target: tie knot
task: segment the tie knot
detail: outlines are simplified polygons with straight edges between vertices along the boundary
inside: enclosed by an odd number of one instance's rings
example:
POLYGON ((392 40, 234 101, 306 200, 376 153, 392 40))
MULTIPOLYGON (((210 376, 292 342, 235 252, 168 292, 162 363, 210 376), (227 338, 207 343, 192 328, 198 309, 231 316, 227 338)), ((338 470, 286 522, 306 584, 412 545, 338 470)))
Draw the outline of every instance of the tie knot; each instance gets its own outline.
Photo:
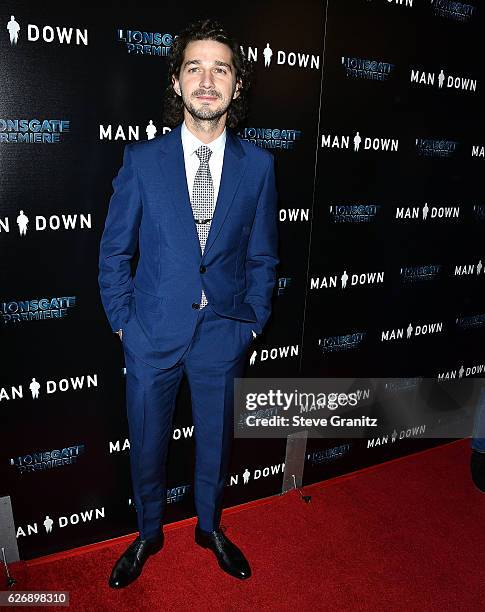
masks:
POLYGON ((212 153, 212 150, 208 147, 204 145, 201 145, 195 152, 197 155, 201 163, 207 163, 209 160, 212 153))

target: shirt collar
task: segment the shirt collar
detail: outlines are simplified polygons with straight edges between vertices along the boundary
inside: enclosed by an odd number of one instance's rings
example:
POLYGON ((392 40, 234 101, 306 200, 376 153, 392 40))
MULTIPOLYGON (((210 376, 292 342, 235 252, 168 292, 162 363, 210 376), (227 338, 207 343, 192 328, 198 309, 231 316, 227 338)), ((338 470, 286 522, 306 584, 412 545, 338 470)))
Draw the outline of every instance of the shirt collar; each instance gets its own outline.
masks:
POLYGON ((226 140, 226 127, 223 131, 216 139, 207 144, 198 139, 187 127, 185 122, 183 120, 181 130, 181 137, 184 150, 188 156, 192 154, 202 145, 209 147, 214 154, 224 148, 226 140))

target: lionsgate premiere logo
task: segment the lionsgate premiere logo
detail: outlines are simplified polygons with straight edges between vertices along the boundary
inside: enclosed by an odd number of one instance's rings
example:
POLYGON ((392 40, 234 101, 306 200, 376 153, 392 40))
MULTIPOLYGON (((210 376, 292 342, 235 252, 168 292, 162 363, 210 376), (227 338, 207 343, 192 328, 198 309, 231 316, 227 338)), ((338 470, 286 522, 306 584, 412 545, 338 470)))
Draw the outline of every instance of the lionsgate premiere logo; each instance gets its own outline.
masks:
POLYGON ((470 21, 476 14, 476 7, 470 4, 454 0, 430 0, 432 11, 434 15, 447 18, 455 21, 464 23, 470 21))
POLYGON ((464 330, 471 329, 483 328, 485 325, 485 313, 478 314, 469 316, 459 317, 456 320, 456 324, 457 328, 464 330))
POLYGON ((344 67, 345 75, 351 78, 358 78, 383 81, 387 80, 394 71, 395 65, 389 62, 373 59, 355 57, 341 56, 341 65, 344 67))
POLYGON ((321 450, 316 450, 307 454, 307 460, 312 467, 324 464, 332 463, 342 458, 350 453, 352 444, 350 442, 321 450))
POLYGON ((150 119, 146 126, 132 125, 124 125, 120 124, 116 125, 109 124, 105 125, 99 124, 99 141, 115 141, 119 140, 124 141, 136 141, 140 140, 140 129, 145 133, 147 141, 153 139, 158 135, 166 134, 172 130, 168 126, 161 126, 160 131, 151 119, 150 119))
POLYGON ((479 260, 479 261, 475 263, 456 265, 455 266, 453 274, 455 276, 473 276, 482 274, 484 266, 483 260, 479 260))
POLYGON ((168 56, 175 37, 169 33, 150 32, 119 28, 116 31, 116 40, 124 46, 129 55, 148 55, 162 57, 168 56))
POLYGON ((15 385, 0 387, 0 402, 17 400, 27 398, 35 400, 61 392, 76 391, 98 387, 98 379, 97 374, 88 374, 84 375, 54 380, 47 380, 40 382, 34 377, 25 384, 15 385))
POLYGON ((50 231, 84 229, 92 229, 92 220, 91 213, 86 214, 55 214, 47 216, 37 215, 30 218, 22 208, 13 220, 6 216, 0 218, 0 234, 14 232, 14 227, 16 227, 20 236, 26 236, 29 231, 50 231))
POLYGON ((73 446, 57 449, 31 452, 31 453, 9 459, 10 466, 16 468, 22 474, 49 470, 69 465, 75 464, 77 460, 85 450, 85 444, 78 444, 73 446))
POLYGON ((302 134, 301 130, 293 129, 267 128, 251 127, 246 127, 237 132, 242 139, 257 145, 262 148, 271 149, 285 149, 290 150, 294 148, 296 142, 300 140, 302 134))
POLYGON ((277 296, 281 296, 287 294, 290 287, 292 283, 292 277, 280 277, 278 278, 277 287, 277 296))
POLYGON ((427 265, 404 266, 400 268, 400 276, 403 284, 408 286, 423 282, 436 280, 439 276, 442 270, 442 265, 430 264, 425 264, 427 265))
POLYGON ((36 119, 0 119, 0 142, 17 143, 31 143, 52 144, 61 142, 61 137, 65 135, 70 129, 70 121, 63 119, 46 119, 42 120, 36 119))
POLYGON ((318 346, 324 355, 336 352, 340 352, 357 349, 363 342, 368 332, 355 332, 350 334, 338 335, 325 337, 318 339, 318 346))
POLYGON ((0 311, 4 324, 19 323, 30 321, 36 321, 48 319, 61 319, 66 317, 70 308, 73 308, 76 304, 76 296, 67 296, 16 301, 0 302, 0 311))
POLYGON ((396 207, 394 218, 399 221, 406 220, 423 220, 423 221, 436 219, 443 220, 455 220, 459 219, 461 209, 460 205, 431 204, 430 206, 427 202, 421 206, 417 205, 399 206, 396 207))
POLYGON ((350 287, 384 284, 384 271, 372 272, 365 272, 355 273, 351 271, 344 270, 341 274, 329 275, 328 276, 314 277, 310 278, 310 289, 324 289, 335 288, 346 289, 350 287))
POLYGON ((330 220, 336 223, 368 223, 374 221, 376 218, 381 206, 380 204, 348 203, 350 204, 333 204, 329 206, 330 220))
MULTIPOLYGON (((261 408, 253 412, 254 418, 270 418, 274 416, 278 417, 282 414, 284 409, 283 406, 276 404, 274 404, 265 408, 261 408)), ((246 416, 245 412, 241 411, 237 416, 237 420, 235 422, 235 428, 239 431, 243 431, 248 429, 248 424, 246 420, 246 416)))
POLYGON ((45 25, 41 26, 34 24, 23 25, 15 15, 11 15, 7 23, 6 28, 8 32, 11 47, 15 47, 23 40, 30 42, 36 42, 55 43, 67 45, 88 46, 88 31, 86 28, 82 29, 70 27, 45 25))
POLYGON ((76 526, 105 518, 105 508, 103 507, 76 512, 70 515, 59 515, 54 519, 50 516, 46 514, 41 524, 44 528, 43 532, 38 522, 28 523, 17 526, 16 538, 42 534, 47 535, 53 533, 55 528, 64 528, 72 526, 76 526))
POLYGON ((421 323, 415 323, 409 322, 408 326, 405 329, 404 327, 381 330, 380 335, 380 342, 390 342, 404 339, 409 340, 414 338, 439 334, 443 332, 444 325, 442 321, 437 322, 421 323))
POLYGON ((416 149, 419 156, 428 157, 445 158, 449 158, 453 156, 457 150, 459 144, 457 141, 444 139, 422 138, 416 138, 415 141, 416 149))
POLYGON ((355 153, 372 150, 373 151, 397 152, 399 147, 399 139, 395 138, 390 138, 366 136, 362 137, 359 130, 353 135, 321 134, 321 148, 334 149, 352 149, 355 153))
POLYGON ((436 86, 440 89, 453 89, 463 91, 477 92, 477 79, 459 76, 451 74, 446 74, 442 68, 439 72, 432 72, 411 68, 410 77, 411 83, 428 86, 436 86))
POLYGON ((417 389, 419 384, 423 381, 423 377, 412 377, 408 378, 404 378, 391 380, 386 380, 384 383, 383 388, 385 392, 388 396, 391 394, 399 394, 403 392, 413 391, 417 389))
POLYGON ((262 55, 265 69, 275 66, 287 66, 305 69, 312 69, 319 70, 320 66, 320 56, 313 54, 299 51, 277 50, 273 49, 268 41, 260 54, 259 47, 249 46, 245 48, 241 45, 240 48, 247 60, 256 63, 262 55))
MULTIPOLYGON (((185 499, 192 488, 192 485, 188 484, 183 484, 181 485, 177 485, 173 487, 167 488, 166 493, 166 504, 174 504, 179 503, 185 499)), ((130 497, 128 500, 128 504, 131 508, 136 509, 136 507, 133 499, 130 497)))
POLYGON ((191 484, 186 484, 182 485, 178 485, 167 489, 167 493, 166 500, 167 504, 173 504, 181 502, 182 500, 186 498, 191 488, 191 484))

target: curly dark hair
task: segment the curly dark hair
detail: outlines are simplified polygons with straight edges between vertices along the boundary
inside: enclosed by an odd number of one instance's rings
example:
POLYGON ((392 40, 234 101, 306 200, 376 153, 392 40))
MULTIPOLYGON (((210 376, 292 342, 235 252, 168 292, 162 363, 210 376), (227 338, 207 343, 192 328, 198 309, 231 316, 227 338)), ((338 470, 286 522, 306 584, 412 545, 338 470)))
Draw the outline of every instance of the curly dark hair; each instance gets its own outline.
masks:
POLYGON ((233 62, 236 72, 236 80, 242 81, 238 97, 232 100, 227 112, 226 126, 234 129, 246 116, 248 104, 248 92, 251 84, 252 64, 246 58, 238 43, 232 38, 218 21, 206 18, 198 20, 188 25, 173 41, 168 60, 168 85, 165 91, 163 117, 164 124, 173 128, 184 120, 184 106, 181 97, 174 91, 172 83, 172 75, 179 77, 185 50, 189 42, 200 40, 212 40, 226 44, 231 49, 233 62))

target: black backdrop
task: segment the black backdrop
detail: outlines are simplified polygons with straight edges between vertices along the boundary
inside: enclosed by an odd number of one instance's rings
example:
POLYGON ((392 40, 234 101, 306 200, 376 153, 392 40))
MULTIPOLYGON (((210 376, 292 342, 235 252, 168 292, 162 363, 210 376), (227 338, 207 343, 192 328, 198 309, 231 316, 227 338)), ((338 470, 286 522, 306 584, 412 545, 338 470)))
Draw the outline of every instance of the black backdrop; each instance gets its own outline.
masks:
MULTIPOLYGON (((280 212, 280 262, 272 316, 247 365, 247 376, 432 376, 478 376, 483 369, 484 277, 483 233, 485 208, 481 183, 484 165, 482 65, 477 46, 484 22, 475 4, 444 1, 309 0, 298 2, 211 3, 210 11, 233 32, 256 67, 250 116, 239 134, 275 152, 280 212), (274 54, 266 67, 263 51, 268 43, 274 54), (412 323, 412 337, 393 338, 412 323), (345 271, 349 278, 344 289, 341 278, 345 271), (362 138, 356 151, 353 138, 362 138), (415 333, 426 324, 428 333, 415 333)), ((26 559, 136 531, 136 519, 130 496, 128 431, 124 405, 123 355, 118 338, 111 333, 100 304, 97 280, 98 247, 112 186, 127 141, 145 138, 150 120, 162 134, 162 98, 166 83, 166 54, 172 38, 193 18, 201 17, 199 3, 189 1, 180 6, 140 2, 135 5, 46 2, 41 5, 8 0, 2 4, 0 34, 0 163, 2 182, 0 206, 1 281, 0 290, 2 363, 0 385, 1 444, 0 451, 1 495, 11 495, 21 557, 26 559), (20 142, 25 132, 13 122, 23 119, 66 123, 56 142, 20 142), (129 31, 163 34, 141 53, 127 46, 129 31), (11 44, 7 27, 11 15, 20 26, 17 44, 11 44), (18 216, 29 218, 26 233, 19 232, 18 216), (17 313, 30 301, 30 314, 16 318, 17 313)), ((304 484, 314 482, 434 445, 421 431, 381 445, 374 440, 308 440, 304 484)), ((225 501, 227 507, 281 492, 286 440, 236 440, 225 501)), ((166 523, 193 516, 192 481, 194 453, 189 392, 184 381, 179 398, 169 459, 169 489, 166 523)), ((29 139, 37 128, 30 123, 29 139)))

